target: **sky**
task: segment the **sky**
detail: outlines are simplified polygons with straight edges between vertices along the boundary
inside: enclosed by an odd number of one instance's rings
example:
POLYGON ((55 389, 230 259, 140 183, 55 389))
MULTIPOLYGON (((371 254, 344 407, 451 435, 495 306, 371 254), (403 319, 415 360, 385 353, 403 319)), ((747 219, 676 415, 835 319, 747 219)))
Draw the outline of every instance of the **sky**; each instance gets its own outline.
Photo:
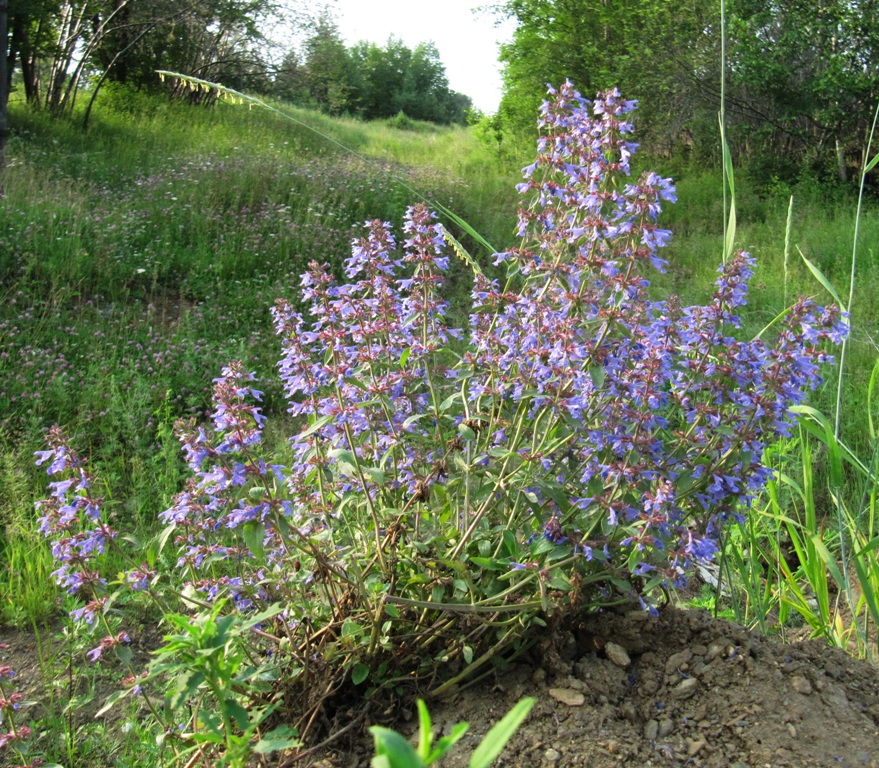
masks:
POLYGON ((407 47, 414 48, 419 42, 434 42, 445 67, 450 89, 469 95, 477 108, 488 113, 495 112, 501 97, 500 65, 497 61, 499 44, 509 39, 514 28, 510 21, 496 28, 493 14, 474 12, 479 6, 488 4, 491 0, 335 0, 330 5, 336 18, 340 34, 348 46, 363 40, 383 45, 391 35, 402 40, 407 47))

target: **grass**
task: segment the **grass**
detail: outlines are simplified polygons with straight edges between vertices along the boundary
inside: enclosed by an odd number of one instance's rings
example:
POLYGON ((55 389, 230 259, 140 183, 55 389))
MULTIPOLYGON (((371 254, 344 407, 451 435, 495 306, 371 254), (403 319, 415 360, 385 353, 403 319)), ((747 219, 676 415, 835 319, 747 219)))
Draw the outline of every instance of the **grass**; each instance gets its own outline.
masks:
MULTIPOLYGON (((97 107, 89 133, 13 103, 8 196, 0 214, 0 510, 4 567, 0 575, 0 620, 7 624, 45 629, 63 614, 64 602, 51 581, 52 557, 34 530, 33 500, 43 497, 45 476, 31 462, 49 426, 59 422, 91 456, 112 513, 145 542, 157 532, 156 514, 168 505, 184 476, 171 426, 177 418, 204 417, 211 381, 228 359, 239 358, 262 379, 268 413, 284 410, 274 375, 277 347, 267 310, 276 297, 298 298, 299 274, 312 258, 339 268, 362 221, 377 217, 399 223, 414 188, 458 213, 500 250, 513 242, 516 165, 481 145, 468 130, 368 124, 289 109, 290 113, 370 160, 364 163, 279 115, 221 103, 211 111, 149 101, 133 105, 112 98, 97 107)), ((735 598, 732 603, 707 592, 700 596, 701 605, 734 612, 740 620, 770 630, 804 622, 813 633, 865 656, 874 655, 879 583, 876 506, 877 436, 863 416, 877 411, 871 388, 879 305, 869 300, 879 287, 879 269, 872 244, 879 241, 879 211, 869 207, 860 217, 861 247, 847 373, 840 384, 829 370, 826 387, 809 404, 830 418, 838 386, 843 390, 842 432, 837 436, 805 427, 788 442, 773 447, 768 458, 779 473, 744 526, 729 530, 724 571, 735 598), (838 478, 830 471, 842 445, 849 445, 861 464, 841 459, 838 478)), ((737 182, 738 242, 759 258, 744 332, 754 334, 783 309, 786 298, 805 292, 829 300, 795 251, 784 262, 789 193, 795 197, 790 240, 840 289, 848 284, 855 198, 812 187, 754 190, 741 178, 737 182)), ((723 221, 719 174, 691 171, 679 179, 679 203, 666 214, 665 224, 676 233, 668 254, 671 270, 654 285, 691 303, 705 299, 694 286, 709 285, 721 256, 723 221)), ((44 733, 56 733, 70 765, 143 765, 136 717, 126 731, 103 724, 83 724, 74 711, 86 705, 70 684, 46 710, 44 733)), ((449 288, 462 314, 468 304, 469 276, 461 264, 449 288)), ((72 637, 62 654, 45 662, 55 670, 85 646, 72 637)), ((58 744, 43 743, 44 754, 60 754, 58 744)), ((68 681, 82 673, 68 665, 68 681)))

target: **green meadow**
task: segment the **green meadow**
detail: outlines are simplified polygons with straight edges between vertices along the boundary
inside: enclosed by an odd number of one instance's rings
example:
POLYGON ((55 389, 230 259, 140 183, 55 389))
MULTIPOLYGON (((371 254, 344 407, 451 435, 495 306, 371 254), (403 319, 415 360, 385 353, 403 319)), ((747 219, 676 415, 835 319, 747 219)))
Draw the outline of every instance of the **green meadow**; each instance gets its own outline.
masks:
MULTIPOLYGON (((482 142, 472 129, 393 121, 365 123, 278 105, 279 112, 222 102, 210 110, 145 99, 136 103, 116 101, 108 90, 83 133, 76 119, 54 119, 13 102, 4 199, 0 214, 0 623, 50 635, 74 605, 48 575, 56 568, 48 544, 36 530, 35 500, 45 498, 46 472, 33 464, 51 426, 60 425, 91 463, 112 522, 146 547, 161 531, 156 515, 167 508, 188 475, 172 427, 178 419, 204 420, 210 412, 210 384, 227 361, 237 359, 258 376, 271 426, 267 439, 279 457, 287 456, 288 418, 276 367, 279 351, 269 311, 278 297, 299 304, 300 276, 311 261, 326 262, 337 274, 364 222, 379 218, 399 227, 407 207, 421 198, 455 212, 498 251, 514 244, 520 168, 530 161, 531 148, 503 149, 482 142)), ((857 189, 809 184, 755 188, 743 171, 736 180, 736 243, 758 259, 741 333, 754 337, 802 293, 824 304, 835 301, 804 259, 822 273, 850 311, 851 334, 844 369, 827 368, 823 387, 812 394, 799 431, 769 450, 766 459, 778 472, 744 524, 729 529, 719 563, 720 587, 706 586, 699 599, 747 624, 782 633, 806 625, 812 633, 865 658, 875 658, 879 569, 876 565, 877 532, 876 338, 879 327, 879 208, 869 195, 857 219, 857 189), (856 258, 853 295, 849 296, 853 254, 856 258)), ((667 207, 661 222, 675 234, 664 254, 669 270, 652 281, 657 298, 677 294, 686 302, 702 302, 709 294, 721 259, 724 217, 721 174, 656 161, 657 170, 676 179, 679 202, 667 207)), ((143 765, 138 734, 102 731, 108 725, 74 725, 72 694, 58 693, 44 709, 43 753, 79 765, 101 765, 111 752, 117 765, 143 765)), ((455 258, 445 289, 456 322, 466 325, 472 272, 464 261, 455 258)), ((492 254, 470 234, 448 220, 445 225, 489 275, 494 273, 492 254)), ((155 619, 148 606, 133 605, 143 622, 155 619)))

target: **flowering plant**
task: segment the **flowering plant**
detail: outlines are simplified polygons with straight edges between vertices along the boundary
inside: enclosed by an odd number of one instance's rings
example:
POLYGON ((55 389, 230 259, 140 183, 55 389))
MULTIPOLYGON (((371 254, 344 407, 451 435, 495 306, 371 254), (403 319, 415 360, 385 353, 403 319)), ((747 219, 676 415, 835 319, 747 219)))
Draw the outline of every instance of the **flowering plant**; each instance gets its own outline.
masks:
MULTIPOLYGON (((588 102, 565 83, 542 107, 538 155, 519 190, 532 202, 519 213, 520 245, 495 257, 508 273, 503 286, 476 267, 469 332, 451 327, 441 288, 448 264, 446 235, 425 204, 409 209, 401 249, 386 222, 372 221, 344 267, 349 283, 339 283, 329 267, 313 261, 302 281, 308 317, 282 299, 273 310, 284 353, 279 367, 295 426, 286 463, 269 456, 262 443, 265 423, 252 373, 232 362, 215 382, 212 425, 181 424, 180 434, 193 478, 162 516, 190 593, 208 603, 227 598, 242 611, 280 600, 285 610, 254 636, 283 647, 302 682, 326 670, 379 684, 404 668, 435 671, 438 661, 456 661, 435 693, 442 693, 504 649, 526 638, 528 626, 547 617, 636 598, 650 606, 656 589, 682 582, 693 563, 713 558, 722 524, 745 508, 767 479, 762 448, 791 429, 791 410, 818 381, 826 342, 839 343, 847 329, 838 311, 801 300, 781 319, 773 339, 742 340, 736 335, 754 261, 742 251, 721 267, 712 298, 704 307, 651 299, 644 271, 666 267, 659 254, 671 235, 657 224, 662 202, 675 200, 673 185, 652 172, 630 181, 629 159, 636 150, 625 115, 635 106, 612 91, 588 102)), ((56 497, 78 486, 91 532, 55 544, 64 562, 56 575, 66 588, 103 589, 98 573, 76 566, 113 538, 93 513, 93 503, 82 483, 54 484, 56 497)), ((68 513, 47 505, 45 533, 55 532, 68 513)), ((143 587, 154 574, 135 569, 123 581, 143 587)), ((95 596, 83 611, 86 619, 102 606, 95 596)), ((66 466, 56 448, 50 470, 66 466)))

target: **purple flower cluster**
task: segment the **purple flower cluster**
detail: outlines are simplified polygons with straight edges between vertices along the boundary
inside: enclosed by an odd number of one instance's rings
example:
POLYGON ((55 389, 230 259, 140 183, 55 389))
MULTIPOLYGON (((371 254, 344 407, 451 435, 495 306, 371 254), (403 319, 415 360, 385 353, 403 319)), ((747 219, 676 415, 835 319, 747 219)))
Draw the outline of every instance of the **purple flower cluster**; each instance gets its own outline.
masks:
MULTIPOLYGON (((676 200, 673 184, 651 172, 630 181, 629 161, 636 149, 626 115, 635 106, 611 90, 590 103, 566 83, 543 105, 538 156, 519 189, 532 203, 519 214, 520 245, 495 258, 508 269, 507 285, 476 276, 469 341, 447 323, 441 282, 448 265, 443 230, 425 205, 410 207, 404 223, 405 241, 398 247, 388 223, 372 220, 344 266, 348 283, 338 281, 329 266, 312 262, 301 282, 307 317, 280 299, 272 311, 284 351, 278 368, 295 425, 288 468, 261 458, 264 421, 254 375, 233 362, 214 383, 214 408, 209 425, 181 424, 178 430, 193 478, 160 518, 174 528, 181 569, 208 601, 230 595, 241 610, 291 589, 308 608, 309 621, 319 614, 315 594, 335 613, 381 569, 377 590, 396 584, 391 549, 404 541, 417 574, 396 589, 415 600, 489 599, 498 581, 477 574, 448 580, 457 594, 447 595, 432 570, 438 561, 530 572, 515 583, 562 590, 572 567, 595 577, 632 578, 635 592, 682 579, 692 563, 714 557, 718 527, 748 504, 769 478, 761 459, 765 445, 791 430, 791 408, 819 383, 827 345, 839 343, 848 330, 840 312, 800 300, 779 323, 772 339, 742 340, 737 313, 745 303, 754 261, 742 251, 721 267, 712 298, 704 307, 651 299, 645 268, 665 269, 659 253, 671 235, 657 223, 662 203, 676 200), (431 566, 420 563, 426 539, 441 549, 431 566)), ((91 585, 91 601, 79 611, 86 620, 101 610, 100 577, 90 562, 114 534, 103 524, 84 469, 55 432, 52 450, 40 454, 52 472, 73 475, 52 485, 40 529, 57 538, 58 580, 73 593, 91 585)), ((154 575, 144 566, 125 575, 131 587, 144 589, 154 575)))
MULTIPOLYGON (((277 493, 277 487, 285 478, 285 468, 276 464, 268 464, 253 452, 261 441, 265 419, 259 407, 251 402, 260 400, 262 393, 251 385, 256 375, 245 372, 240 362, 235 361, 223 369, 222 376, 214 380, 214 409, 211 415, 212 427, 197 427, 192 420, 177 425, 185 456, 193 475, 186 488, 175 497, 173 505, 159 516, 164 522, 176 526, 176 543, 182 549, 177 566, 188 569, 193 578, 192 584, 210 600, 223 591, 230 593, 240 608, 250 607, 254 597, 265 597, 259 585, 263 577, 261 568, 246 569, 246 575, 231 575, 227 572, 196 579, 196 574, 206 566, 224 562, 238 572, 235 566, 255 557, 253 549, 243 544, 240 539, 223 537, 222 531, 233 531, 249 524, 260 527, 256 538, 279 557, 286 546, 274 521, 290 515, 291 505, 277 493)), ((148 575, 141 568, 129 575, 135 585, 143 584, 148 575)))
POLYGON ((643 574, 657 570, 663 579, 678 580, 691 561, 710 559, 717 547, 711 536, 716 522, 746 504, 767 479, 768 470, 760 464, 764 445, 791 429, 790 406, 802 402, 806 391, 820 383, 819 365, 829 359, 822 349, 823 342, 840 343, 847 329, 838 312, 801 301, 790 310, 774 343, 738 340, 731 334, 739 324, 735 312, 744 304, 754 261, 742 251, 721 268, 713 297, 707 306, 682 307, 677 300, 651 301, 643 265, 665 268, 657 253, 671 235, 656 224, 662 201, 675 201, 671 182, 647 172, 634 184, 621 182, 636 146, 627 139, 632 129, 623 116, 634 107, 614 90, 589 103, 567 83, 543 105, 539 154, 519 189, 535 201, 519 218, 522 246, 497 257, 525 276, 518 291, 479 279, 473 295, 480 310, 472 317, 469 398, 477 412, 494 414, 504 434, 521 434, 523 419, 541 427, 543 450, 531 450, 532 440, 503 440, 521 458, 523 483, 537 488, 568 541, 616 541, 624 548, 631 572, 643 574))
MULTIPOLYGON (((99 560, 117 534, 102 518, 102 499, 92 494, 93 482, 84 461, 72 448, 60 429, 53 427, 48 434, 50 449, 37 452, 37 466, 48 462, 47 474, 60 478, 49 484, 50 498, 37 502, 37 509, 42 513, 39 522, 39 531, 52 540, 52 555, 61 565, 53 574, 58 584, 69 593, 85 600, 84 605, 70 612, 71 619, 94 625, 103 615, 110 598, 106 579, 101 574, 99 560)), ((89 661, 97 661, 105 651, 122 642, 129 642, 127 634, 123 632, 114 637, 108 636, 101 640, 99 646, 86 654, 89 661)), ((146 588, 141 582, 155 573, 144 567, 140 570, 124 574, 124 579, 133 589, 146 588)))
MULTIPOLYGON (((61 565, 53 574, 58 584, 70 594, 78 594, 87 598, 105 592, 106 581, 95 566, 96 558, 105 552, 108 544, 117 534, 102 519, 101 509, 102 499, 92 494, 92 481, 83 461, 73 450, 59 428, 53 426, 48 435, 50 449, 37 452, 37 466, 48 462, 47 474, 61 478, 49 483, 50 498, 37 502, 37 509, 42 513, 39 522, 39 531, 46 537, 52 539, 52 555, 61 565)), ((85 618, 90 624, 94 619, 94 611, 88 613, 84 610, 77 618, 85 618)))
POLYGON ((284 355, 279 367, 293 416, 307 416, 310 420, 292 440, 294 458, 289 481, 299 517, 327 513, 342 495, 364 485, 372 495, 404 488, 409 497, 422 496, 441 475, 436 468, 443 455, 439 394, 448 379, 439 353, 461 333, 444 322, 447 304, 439 295, 443 272, 449 267, 442 230, 424 204, 409 208, 404 227, 407 237, 399 254, 388 222, 368 221, 368 236, 355 242, 344 270, 353 283, 338 285, 326 266, 313 263, 303 278, 303 299, 312 306, 310 324, 285 301, 277 302, 274 311, 277 332, 283 337, 284 355), (408 265, 409 277, 397 276, 408 265))

